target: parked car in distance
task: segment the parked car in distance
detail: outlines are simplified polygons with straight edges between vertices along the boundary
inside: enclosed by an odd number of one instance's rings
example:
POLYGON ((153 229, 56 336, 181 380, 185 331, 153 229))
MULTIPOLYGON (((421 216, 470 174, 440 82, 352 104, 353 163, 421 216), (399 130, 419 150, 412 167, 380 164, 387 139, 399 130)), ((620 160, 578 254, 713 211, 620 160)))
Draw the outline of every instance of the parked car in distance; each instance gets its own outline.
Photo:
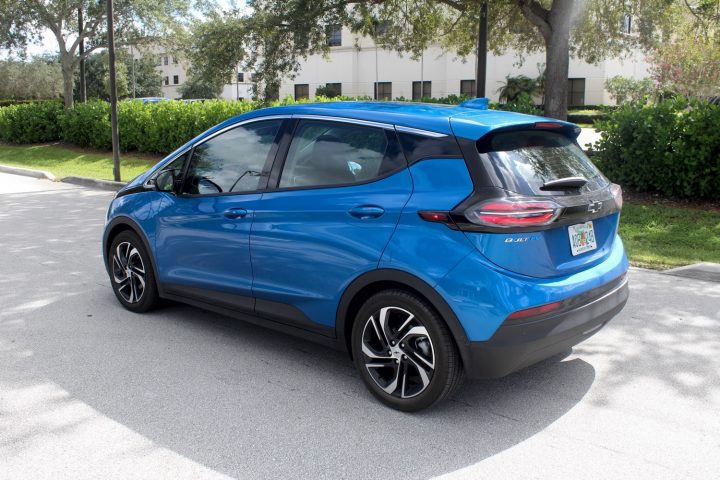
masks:
POLYGON ((294 105, 257 110, 231 119, 196 137, 120 190, 109 207, 102 249, 113 289, 120 303, 131 312, 147 312, 162 298, 176 300, 347 350, 370 392, 385 405, 404 411, 418 411, 449 397, 465 378, 498 378, 564 351, 594 334, 624 307, 628 297, 627 260, 617 231, 622 201, 621 190, 597 170, 575 142, 580 128, 567 122, 487 109, 486 98, 451 106, 406 103, 344 102, 294 105))

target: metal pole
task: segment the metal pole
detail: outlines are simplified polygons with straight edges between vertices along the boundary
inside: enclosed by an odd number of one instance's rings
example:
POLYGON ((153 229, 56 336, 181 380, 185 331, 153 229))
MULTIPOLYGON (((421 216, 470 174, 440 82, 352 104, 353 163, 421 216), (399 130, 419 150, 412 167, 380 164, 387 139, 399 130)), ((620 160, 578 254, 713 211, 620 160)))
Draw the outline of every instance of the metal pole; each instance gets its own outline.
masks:
POLYGON ((117 97, 116 80, 115 57, 114 32, 113 7, 113 0, 107 0, 107 15, 109 70, 110 103, 111 123, 113 162, 113 175, 115 181, 121 181, 120 170, 119 141, 119 134, 117 114, 117 97))
POLYGON ((236 65, 236 100, 240 99, 239 98, 239 65, 240 64, 236 65))
POLYGON ((487 56, 488 16, 488 2, 484 1, 481 6, 478 34, 477 56, 476 69, 476 97, 485 97, 486 93, 487 60, 487 56))
MULTIPOLYGON (((85 103, 87 99, 86 94, 86 86, 85 63, 85 59, 83 58, 84 50, 84 39, 81 39, 79 43, 79 50, 78 50, 80 59, 79 64, 79 93, 80 101, 85 103)), ((82 10, 80 7, 78 10, 78 34, 81 35, 83 31, 84 27, 83 22, 83 15, 82 10)))
POLYGON ((132 85, 132 95, 134 100, 136 97, 136 85, 135 66, 135 62, 133 45, 131 43, 130 46, 131 63, 132 85))
POLYGON ((420 95, 420 100, 421 102, 424 97, 424 50, 421 54, 421 65, 420 95))

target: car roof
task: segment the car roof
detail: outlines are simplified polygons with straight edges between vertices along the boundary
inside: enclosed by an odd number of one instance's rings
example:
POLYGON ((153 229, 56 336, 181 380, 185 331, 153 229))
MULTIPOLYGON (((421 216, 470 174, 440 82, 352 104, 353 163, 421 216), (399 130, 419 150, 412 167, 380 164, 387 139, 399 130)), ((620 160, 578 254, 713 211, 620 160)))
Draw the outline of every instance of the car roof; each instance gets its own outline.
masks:
MULTIPOLYGON (((450 105, 403 102, 371 101, 346 101, 342 102, 323 102, 298 104, 260 109, 232 118, 217 127, 219 129, 240 121, 264 116, 279 115, 302 115, 325 116, 391 124, 477 140, 487 132, 499 128, 548 121, 548 118, 511 112, 450 105)), ((568 124, 558 120, 553 121, 568 124)), ((211 129, 208 134, 216 129, 211 129)))

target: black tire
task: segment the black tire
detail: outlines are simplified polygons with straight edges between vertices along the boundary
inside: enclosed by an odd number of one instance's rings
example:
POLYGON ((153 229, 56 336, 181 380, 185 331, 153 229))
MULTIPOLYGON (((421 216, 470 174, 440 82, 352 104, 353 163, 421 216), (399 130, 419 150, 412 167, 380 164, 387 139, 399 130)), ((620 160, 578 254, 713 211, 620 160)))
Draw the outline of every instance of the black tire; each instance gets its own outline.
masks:
POLYGON ((375 294, 365 302, 358 312, 353 325, 351 343, 354 362, 369 391, 385 405, 401 411, 414 412, 427 408, 443 400, 455 392, 462 380, 462 364, 456 345, 443 319, 425 300, 414 294, 401 290, 387 290, 375 294), (420 372, 421 367, 425 371, 425 376, 420 372))
POLYGON ((127 309, 133 312, 140 313, 150 311, 158 305, 158 296, 154 270, 148 253, 145 248, 143 243, 135 232, 127 230, 118 234, 113 240, 107 255, 109 276, 114 293, 121 304, 127 309))

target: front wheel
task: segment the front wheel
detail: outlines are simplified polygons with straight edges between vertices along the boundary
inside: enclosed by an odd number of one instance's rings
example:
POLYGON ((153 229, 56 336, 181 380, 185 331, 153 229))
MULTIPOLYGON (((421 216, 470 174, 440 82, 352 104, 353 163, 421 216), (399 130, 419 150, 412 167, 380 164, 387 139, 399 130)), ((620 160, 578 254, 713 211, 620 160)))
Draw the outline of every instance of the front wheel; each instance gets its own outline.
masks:
POLYGON ((148 311, 155 307, 158 301, 158 297, 154 274, 148 253, 145 249, 138 235, 130 231, 123 231, 114 238, 108 253, 109 270, 112 287, 117 298, 124 307, 131 311, 139 313, 148 311))
POLYGON ((366 385, 376 398, 390 407, 404 411, 417 411, 428 407, 442 400, 454 392, 462 379, 462 367, 458 351, 444 321, 425 300, 411 293, 400 290, 387 290, 374 295, 361 307, 354 322, 351 341, 354 361, 366 385))

